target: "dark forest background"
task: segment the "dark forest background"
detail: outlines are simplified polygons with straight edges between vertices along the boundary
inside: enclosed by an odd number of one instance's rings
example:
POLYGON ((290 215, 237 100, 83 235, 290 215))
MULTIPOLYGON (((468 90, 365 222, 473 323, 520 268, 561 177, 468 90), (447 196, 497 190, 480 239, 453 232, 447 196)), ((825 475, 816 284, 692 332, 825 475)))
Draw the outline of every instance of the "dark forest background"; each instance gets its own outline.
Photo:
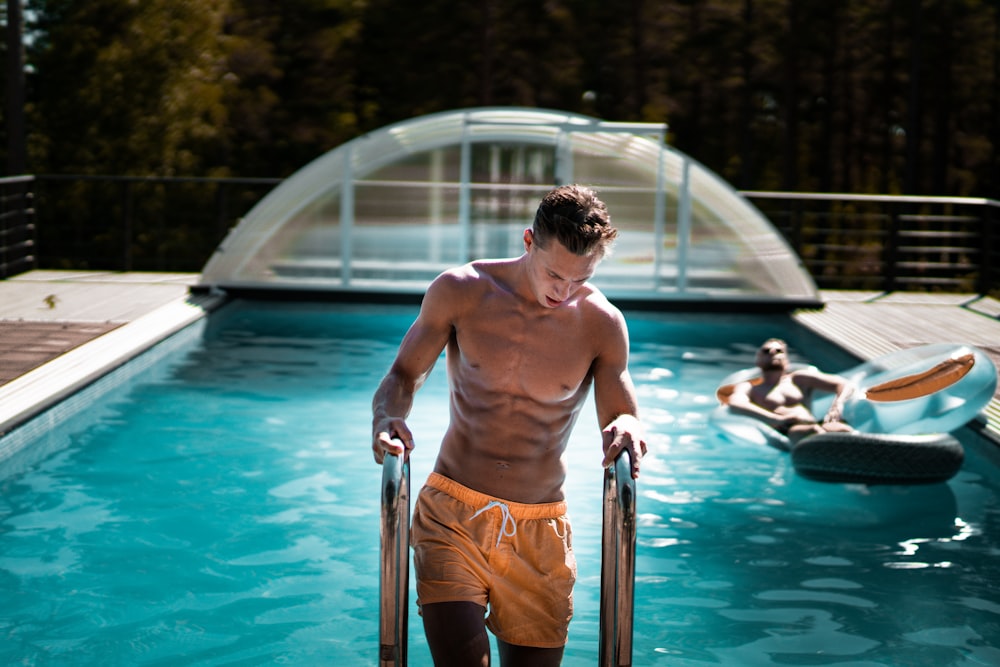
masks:
MULTIPOLYGON (((283 177, 352 137, 403 119, 461 107, 513 105, 569 110, 610 120, 668 122, 670 143, 716 171, 739 189, 1000 197, 1000 0, 476 0, 24 0, 24 101, 12 99, 8 82, 20 75, 15 40, 5 41, 3 144, 8 173, 226 177, 283 177), (26 151, 19 157, 15 140, 23 121, 26 151)), ((8 25, 18 0, 8 0, 3 22, 8 25)))

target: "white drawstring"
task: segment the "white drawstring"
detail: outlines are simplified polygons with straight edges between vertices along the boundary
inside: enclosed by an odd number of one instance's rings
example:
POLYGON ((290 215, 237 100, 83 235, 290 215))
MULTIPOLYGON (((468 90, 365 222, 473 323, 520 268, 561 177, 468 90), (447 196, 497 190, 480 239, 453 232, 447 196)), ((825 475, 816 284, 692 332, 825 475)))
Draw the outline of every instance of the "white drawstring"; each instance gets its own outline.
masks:
POLYGON ((503 537, 512 537, 516 535, 517 526, 515 520, 506 504, 498 501, 493 500, 483 507, 470 517, 470 521, 484 512, 495 507, 500 508, 502 515, 502 521, 500 530, 497 541, 498 548, 503 537))

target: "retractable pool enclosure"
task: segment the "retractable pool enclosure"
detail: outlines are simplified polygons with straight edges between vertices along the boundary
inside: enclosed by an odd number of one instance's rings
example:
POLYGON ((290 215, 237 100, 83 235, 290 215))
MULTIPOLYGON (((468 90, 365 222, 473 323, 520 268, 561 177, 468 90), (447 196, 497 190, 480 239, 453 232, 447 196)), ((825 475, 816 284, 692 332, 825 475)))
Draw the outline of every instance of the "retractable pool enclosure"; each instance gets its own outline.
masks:
POLYGON ((521 231, 530 224, 541 196, 557 184, 580 183, 594 188, 607 205, 620 234, 611 255, 601 265, 592 281, 613 298, 629 300, 783 304, 792 307, 820 304, 815 283, 779 232, 755 207, 712 172, 665 143, 665 124, 616 123, 559 111, 519 108, 472 108, 418 117, 363 135, 323 155, 281 183, 248 213, 222 242, 204 268, 201 287, 235 291, 282 291, 420 294, 437 274, 449 267, 479 258, 517 256, 523 251, 521 231))

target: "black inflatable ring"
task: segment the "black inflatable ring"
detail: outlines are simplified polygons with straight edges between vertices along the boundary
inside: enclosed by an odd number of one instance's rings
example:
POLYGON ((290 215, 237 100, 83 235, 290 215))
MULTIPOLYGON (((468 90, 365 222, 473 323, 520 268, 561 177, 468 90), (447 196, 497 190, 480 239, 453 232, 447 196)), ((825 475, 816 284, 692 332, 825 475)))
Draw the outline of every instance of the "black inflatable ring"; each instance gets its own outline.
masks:
POLYGON ((875 434, 834 432, 817 434, 804 438, 791 449, 791 459, 795 470, 805 477, 821 481, 834 482, 876 484, 919 484, 946 481, 959 471, 964 459, 964 451, 957 439, 947 433, 923 435, 875 434))

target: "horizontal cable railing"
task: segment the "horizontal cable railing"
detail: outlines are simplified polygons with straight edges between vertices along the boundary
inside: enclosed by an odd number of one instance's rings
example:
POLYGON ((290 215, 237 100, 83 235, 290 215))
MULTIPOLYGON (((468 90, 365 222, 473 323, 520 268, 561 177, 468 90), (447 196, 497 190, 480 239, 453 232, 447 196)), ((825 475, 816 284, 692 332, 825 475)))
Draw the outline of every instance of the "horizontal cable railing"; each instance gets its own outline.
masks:
POLYGON ((38 175, 35 182, 38 267, 50 269, 179 272, 199 272, 230 229, 282 179, 275 178, 212 178, 67 175, 38 175))
POLYGON ((979 198, 899 196, 747 191, 743 193, 775 224, 798 254, 820 288, 892 291, 936 291, 986 294, 1000 290, 1000 236, 995 228, 1000 222, 1000 201, 979 198))
MULTIPOLYGON (((282 179, 276 178, 217 178, 69 175, 27 175, 0 179, 0 279, 35 268, 83 270, 199 272, 228 231, 282 179)), ((981 198, 872 195, 746 191, 742 193, 767 216, 795 250, 821 289, 1000 293, 1000 201, 981 198)))
POLYGON ((32 176, 0 177, 0 280, 32 269, 37 265, 35 227, 32 189, 34 181, 32 176))

